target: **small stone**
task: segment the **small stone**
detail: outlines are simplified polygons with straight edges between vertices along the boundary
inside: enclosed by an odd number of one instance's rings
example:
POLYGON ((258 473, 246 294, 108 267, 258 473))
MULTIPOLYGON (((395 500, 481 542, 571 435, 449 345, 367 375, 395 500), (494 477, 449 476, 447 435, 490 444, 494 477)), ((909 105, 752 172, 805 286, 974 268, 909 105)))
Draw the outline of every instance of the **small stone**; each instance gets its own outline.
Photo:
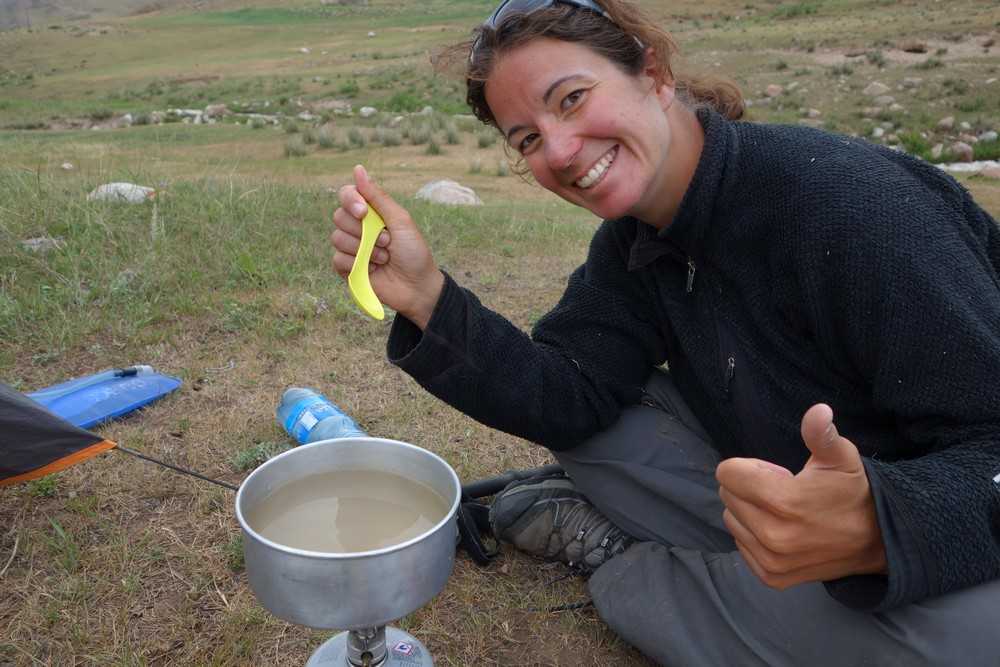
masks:
POLYGON ((60 168, 65 171, 71 171, 75 169, 74 165, 69 162, 65 162, 61 164, 60 168))
POLYGON ((888 106, 889 111, 896 112, 901 112, 906 111, 904 107, 898 103, 894 102, 888 106))
POLYGON ((990 142, 998 140, 998 132, 991 130, 979 134, 978 140, 984 142, 990 142))
POLYGON ((377 109, 373 107, 369 106, 363 106, 359 111, 359 115, 363 118, 369 118, 373 116, 377 113, 377 109))
POLYGON ((306 47, 299 47, 298 51, 303 54, 308 54, 310 53, 310 49, 306 47))
POLYGON ((806 113, 806 117, 814 119, 819 117, 823 114, 820 110, 813 108, 809 108, 806 113))
POLYGON ((897 134, 891 133, 893 134, 890 134, 886 135, 886 140, 888 143, 897 144, 899 143, 899 138, 897 134))
POLYGON ((879 124, 884 129, 888 131, 894 129, 895 127, 894 123, 893 123, 889 121, 885 121, 879 124))
POLYGON ((890 91, 890 88, 884 84, 876 81, 871 83, 862 91, 865 96, 874 97, 884 95, 890 91))
POLYGON ((432 106, 425 106, 421 109, 420 114, 426 116, 431 115, 435 112, 432 106))
POLYGON ((881 127, 878 126, 872 129, 871 136, 877 139, 883 137, 885 130, 881 127))
POLYGON ((895 103, 895 97, 888 95, 882 95, 874 98, 873 101, 876 104, 882 106, 887 106, 895 103))
POLYGON ((944 146, 941 142, 935 145, 931 150, 931 157, 936 160, 940 158, 943 154, 944 146))
POLYGON ((968 121, 963 121, 959 124, 959 128, 964 131, 968 131, 971 130, 971 125, 968 121))
POLYGON ((979 141, 978 137, 967 133, 961 133, 958 137, 959 141, 964 142, 970 144, 975 144, 979 141))
POLYGON ((370 38, 374 38, 376 35, 377 34, 373 31, 369 31, 367 34, 367 37, 370 38))
POLYGON ((953 129, 955 121, 955 118, 952 116, 948 116, 938 121, 937 125, 937 129, 942 130, 949 131, 953 129))
POLYGON ((959 162, 972 162, 974 157, 974 150, 969 144, 962 142, 955 142, 949 149, 952 156, 959 162))
POLYGON ((917 88, 923 83, 923 79, 918 77, 905 77, 903 80, 903 86, 906 88, 917 88))
POLYGON ((22 248, 30 252, 39 253, 45 253, 65 247, 65 242, 59 238, 45 236, 27 239, 21 241, 22 248))
POLYGON ((784 91, 783 87, 777 84, 771 84, 766 87, 765 91, 765 95, 770 98, 779 97, 784 91))
POLYGON ((398 115, 392 118, 389 122, 389 126, 392 128, 398 127, 403 121, 406 117, 398 115))

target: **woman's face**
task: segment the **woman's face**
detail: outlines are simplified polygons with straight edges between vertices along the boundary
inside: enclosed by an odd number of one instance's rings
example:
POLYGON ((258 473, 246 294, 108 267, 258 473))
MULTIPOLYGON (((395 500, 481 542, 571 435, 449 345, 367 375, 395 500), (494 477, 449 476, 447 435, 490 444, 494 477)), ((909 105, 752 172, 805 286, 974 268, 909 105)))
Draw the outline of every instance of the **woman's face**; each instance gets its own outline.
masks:
POLYGON ((655 225, 670 178, 671 123, 667 113, 674 100, 674 89, 664 84, 657 89, 649 73, 631 77, 612 62, 583 45, 541 37, 502 55, 486 83, 486 100, 510 146, 521 154, 537 182, 566 200, 609 220, 629 214, 655 225))

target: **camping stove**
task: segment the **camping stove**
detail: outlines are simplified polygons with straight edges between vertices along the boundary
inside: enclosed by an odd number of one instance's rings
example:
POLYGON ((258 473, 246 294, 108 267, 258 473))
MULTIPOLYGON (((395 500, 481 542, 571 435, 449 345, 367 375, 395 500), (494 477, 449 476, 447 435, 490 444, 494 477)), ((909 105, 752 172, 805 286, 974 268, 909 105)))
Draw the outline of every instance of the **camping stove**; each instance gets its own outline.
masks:
POLYGON ((276 456, 255 470, 242 484, 236 496, 236 515, 243 532, 245 564, 250 585, 261 604, 279 618, 316 629, 347 629, 322 644, 309 659, 306 667, 432 667, 433 661, 424 645, 406 632, 386 625, 425 605, 444 587, 453 568, 457 533, 456 514, 461 494, 459 479, 450 466, 437 455, 407 443, 376 438, 342 438, 303 445, 276 456), (444 499, 449 509, 444 518, 428 531, 407 541, 376 550, 356 553, 330 553, 301 550, 272 542, 254 531, 245 518, 248 509, 266 501, 275 489, 310 475, 336 471, 383 470, 428 486, 444 499))
POLYGON ((380 626, 375 628, 368 628, 340 633, 326 642, 311 656, 306 667, 433 667, 433 661, 428 651, 421 642, 407 633, 395 627, 380 626))

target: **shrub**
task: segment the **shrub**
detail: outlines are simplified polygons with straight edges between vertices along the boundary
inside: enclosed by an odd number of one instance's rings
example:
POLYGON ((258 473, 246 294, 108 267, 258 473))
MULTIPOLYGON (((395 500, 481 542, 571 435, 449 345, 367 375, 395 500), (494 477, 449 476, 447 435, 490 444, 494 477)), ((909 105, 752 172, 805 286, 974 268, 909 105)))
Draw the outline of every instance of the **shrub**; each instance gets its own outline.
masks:
POLYGON ((845 63, 846 64, 835 65, 828 70, 829 76, 849 76, 853 74, 853 69, 849 65, 845 63))
POLYGON ((477 174, 481 173, 482 169, 482 162, 480 158, 476 157, 470 162, 469 167, 469 174, 477 174))
POLYGON ((943 66, 944 64, 941 60, 935 57, 931 57, 913 66, 919 70, 928 70, 938 68, 943 66))
POLYGON ((435 140, 431 139, 428 144, 425 153, 428 155, 434 155, 434 156, 442 154, 442 150, 438 143, 435 140))
POLYGON ((149 114, 145 113, 140 113, 135 116, 133 120, 133 124, 138 126, 142 126, 149 125, 151 121, 149 114))
POLYGON ((509 175, 509 166, 507 160, 500 160, 497 165, 496 176, 499 177, 505 177, 509 175))
POLYGON ((309 127, 302 135, 303 143, 307 145, 311 145, 317 143, 317 136, 315 130, 309 127))
POLYGON ((294 134, 299 132, 299 127, 296 121, 292 120, 286 120, 283 125, 284 131, 289 134, 294 134))
POLYGON ((882 51, 878 50, 873 51, 866 52, 866 57, 869 63, 881 68, 885 66, 887 61, 882 51))
POLYGON ((352 96, 356 95, 360 92, 360 88, 358 82, 354 80, 349 80, 338 87, 337 92, 342 95, 348 96, 352 96))
POLYGON ((107 109, 98 109, 100 110, 95 110, 90 113, 90 118, 95 121, 103 121, 112 118, 114 114, 111 110, 107 109))
POLYGON ((266 123, 264 119, 258 117, 251 120, 250 127, 255 130, 263 129, 265 127, 266 123))
POLYGON ((446 143, 450 145, 458 145, 460 142, 460 137, 459 132, 457 128, 454 124, 449 124, 445 129, 445 133, 446 143))
POLYGON ((402 142, 402 138, 399 131, 380 127, 375 129, 375 136, 374 140, 384 146, 399 146, 402 142))
POLYGON ((421 145, 426 143, 431 140, 431 132, 429 128, 424 126, 410 128, 409 138, 412 145, 421 145))

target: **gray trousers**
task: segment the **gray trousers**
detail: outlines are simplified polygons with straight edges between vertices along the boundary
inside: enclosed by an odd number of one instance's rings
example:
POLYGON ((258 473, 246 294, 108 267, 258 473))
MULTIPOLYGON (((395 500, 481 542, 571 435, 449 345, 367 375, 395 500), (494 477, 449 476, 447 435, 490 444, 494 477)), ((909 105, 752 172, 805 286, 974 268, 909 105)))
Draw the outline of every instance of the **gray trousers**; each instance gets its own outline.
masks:
POLYGON ((572 450, 555 454, 578 488, 614 523, 641 541, 605 563, 592 575, 588 586, 598 613, 622 638, 659 663, 673 667, 698 666, 839 666, 1000 665, 1000 580, 882 613, 866 613, 848 609, 829 596, 821 583, 804 584, 780 591, 765 586, 746 565, 722 521, 723 508, 714 475, 718 460, 707 435, 664 372, 654 371, 646 389, 661 406, 628 408, 615 425, 572 450))

